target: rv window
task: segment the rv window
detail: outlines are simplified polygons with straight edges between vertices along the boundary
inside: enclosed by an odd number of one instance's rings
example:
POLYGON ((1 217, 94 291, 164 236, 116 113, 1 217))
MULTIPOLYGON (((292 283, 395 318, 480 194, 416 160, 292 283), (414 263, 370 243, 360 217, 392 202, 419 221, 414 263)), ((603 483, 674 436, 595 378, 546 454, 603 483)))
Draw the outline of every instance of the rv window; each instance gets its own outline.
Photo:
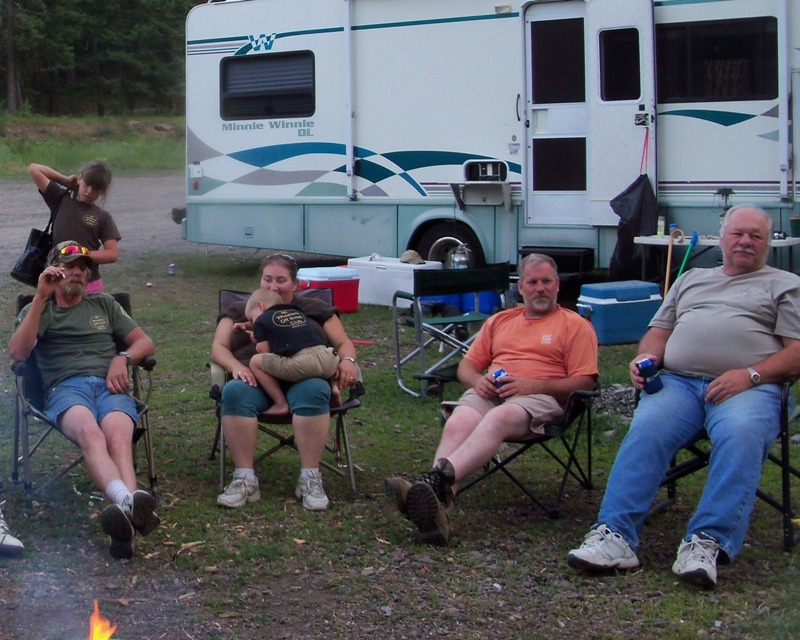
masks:
POLYGON ((305 117, 313 115, 315 111, 314 76, 314 57, 312 51, 228 57, 221 60, 220 79, 220 113, 223 120, 305 117))
POLYGON ((544 138, 532 140, 532 187, 534 191, 585 191, 587 187, 586 168, 586 139, 581 137, 572 138, 544 138))
POLYGON ((636 28, 625 28, 604 31, 600 33, 599 45, 600 49, 600 74, 601 100, 608 101, 639 100, 641 91, 640 79, 639 46, 639 34, 636 28))
POLYGON ((531 25, 531 36, 532 50, 531 54, 532 98, 534 104, 580 103, 585 101, 584 40, 582 19, 564 19, 560 20, 534 21, 531 25))
POLYGON ((778 96, 777 18, 772 17, 658 25, 656 29, 657 87, 659 103, 774 99, 778 96))

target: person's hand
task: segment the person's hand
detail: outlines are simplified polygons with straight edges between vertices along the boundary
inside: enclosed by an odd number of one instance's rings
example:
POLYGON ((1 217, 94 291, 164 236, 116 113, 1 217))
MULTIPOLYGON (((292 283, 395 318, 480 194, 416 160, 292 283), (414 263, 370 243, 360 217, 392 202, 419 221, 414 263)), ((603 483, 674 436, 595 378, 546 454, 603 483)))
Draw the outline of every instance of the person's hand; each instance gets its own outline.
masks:
POLYGON ((357 380, 357 369, 355 364, 349 360, 341 358, 334 381, 339 389, 343 389, 348 388, 355 384, 357 380))
POLYGON ((50 297, 56 289, 59 283, 65 276, 61 267, 50 266, 44 269, 44 270, 40 275, 37 283, 37 287, 36 291, 39 296, 46 299, 50 297))
POLYGON ((709 384, 705 398, 706 401, 719 404, 739 393, 754 386, 749 373, 746 369, 736 369, 727 371, 717 378, 709 384))
POLYGON ((645 353, 639 353, 629 364, 629 373, 632 384, 636 389, 643 390, 645 385, 645 379, 641 375, 636 363, 644 359, 650 359, 658 365, 658 359, 653 354, 645 353))
POLYGON ((78 189, 79 175, 73 174, 74 175, 67 176, 63 182, 64 186, 73 191, 78 189))
POLYGON ((114 356, 110 362, 106 380, 107 389, 112 393, 128 393, 130 386, 130 381, 128 373, 127 359, 123 356, 114 356))
POLYGON ((473 390, 481 397, 485 399, 492 399, 498 397, 499 391, 495 385, 493 376, 490 374, 484 374, 486 375, 481 375, 473 387, 473 390))
POLYGON ((258 386, 254 375, 250 369, 244 365, 240 365, 240 366, 233 370, 231 374, 233 380, 240 380, 244 382, 253 387, 258 386))
POLYGON ((341 389, 334 378, 330 382, 331 390, 331 394, 330 407, 337 407, 342 405, 342 398, 341 389))

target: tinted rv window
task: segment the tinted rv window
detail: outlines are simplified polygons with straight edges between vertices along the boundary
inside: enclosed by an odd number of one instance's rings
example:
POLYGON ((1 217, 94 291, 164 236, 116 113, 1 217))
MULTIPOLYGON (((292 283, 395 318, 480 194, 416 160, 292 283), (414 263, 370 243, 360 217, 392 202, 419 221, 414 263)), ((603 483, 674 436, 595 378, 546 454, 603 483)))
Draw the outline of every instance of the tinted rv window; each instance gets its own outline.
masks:
POLYGON ((220 81, 221 85, 220 94, 221 98, 220 109, 222 118, 226 120, 264 118, 306 117, 313 115, 315 110, 314 87, 314 57, 312 51, 228 57, 221 61, 220 81))
POLYGON ((600 54, 600 74, 601 100, 606 101, 638 100, 640 96, 639 34, 637 29, 630 28, 601 31, 599 40, 600 54))
POLYGON ((544 138, 532 140, 532 185, 534 191, 585 191, 587 187, 586 170, 586 138, 573 137, 575 138, 544 138))
POLYGON ((582 19, 564 19, 562 20, 536 21, 531 24, 532 62, 531 66, 532 80, 532 99, 535 104, 585 102, 584 40, 582 19))
POLYGON ((775 17, 659 25, 656 29, 657 87, 659 103, 772 99, 778 97, 777 22, 775 17))

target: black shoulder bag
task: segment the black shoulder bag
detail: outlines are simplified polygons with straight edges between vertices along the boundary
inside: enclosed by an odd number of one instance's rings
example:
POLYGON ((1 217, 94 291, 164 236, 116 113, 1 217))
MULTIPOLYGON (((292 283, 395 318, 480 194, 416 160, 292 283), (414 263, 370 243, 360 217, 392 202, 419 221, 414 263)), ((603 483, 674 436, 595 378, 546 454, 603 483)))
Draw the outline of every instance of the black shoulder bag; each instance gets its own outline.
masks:
POLYGON ((46 267, 47 257, 52 247, 52 229, 55 218, 62 199, 68 194, 68 190, 64 190, 56 205, 52 208, 49 222, 43 231, 32 227, 24 250, 10 273, 11 277, 25 284, 36 287, 38 283, 38 278, 46 267))

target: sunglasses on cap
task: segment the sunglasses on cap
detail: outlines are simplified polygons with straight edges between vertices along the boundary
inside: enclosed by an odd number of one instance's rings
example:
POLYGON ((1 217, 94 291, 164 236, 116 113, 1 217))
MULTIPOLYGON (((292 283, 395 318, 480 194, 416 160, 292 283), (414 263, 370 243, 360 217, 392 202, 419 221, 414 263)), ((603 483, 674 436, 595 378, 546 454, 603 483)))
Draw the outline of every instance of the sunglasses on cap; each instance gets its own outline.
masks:
POLYGON ((90 256, 90 249, 82 246, 76 245, 68 245, 58 250, 56 255, 60 257, 74 255, 78 254, 83 255, 90 256))
POLYGON ((294 257, 288 254, 284 253, 273 253, 268 256, 265 260, 267 262, 271 261, 274 258, 279 258, 285 260, 291 264, 296 265, 296 261, 294 257))

